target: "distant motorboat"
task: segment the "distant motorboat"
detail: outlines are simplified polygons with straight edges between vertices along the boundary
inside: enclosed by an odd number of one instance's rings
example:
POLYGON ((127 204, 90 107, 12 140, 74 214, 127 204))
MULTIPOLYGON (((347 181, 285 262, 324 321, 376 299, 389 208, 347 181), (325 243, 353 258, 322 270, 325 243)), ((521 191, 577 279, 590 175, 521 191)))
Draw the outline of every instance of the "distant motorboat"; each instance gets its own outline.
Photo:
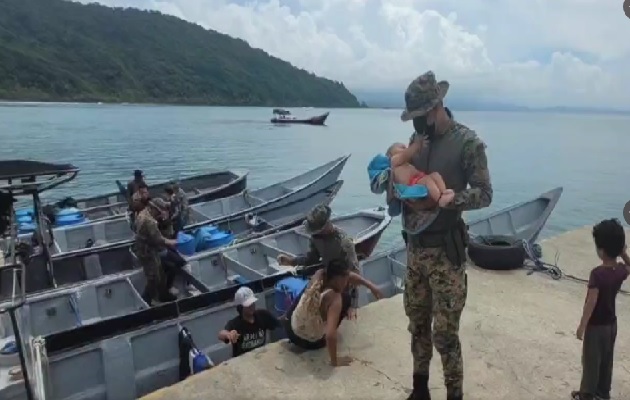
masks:
POLYGON ((277 124, 299 124, 320 125, 324 125, 326 120, 329 115, 329 111, 324 114, 305 119, 299 119, 292 116, 288 110, 280 109, 274 109, 273 112, 274 116, 271 120, 272 123, 277 124))

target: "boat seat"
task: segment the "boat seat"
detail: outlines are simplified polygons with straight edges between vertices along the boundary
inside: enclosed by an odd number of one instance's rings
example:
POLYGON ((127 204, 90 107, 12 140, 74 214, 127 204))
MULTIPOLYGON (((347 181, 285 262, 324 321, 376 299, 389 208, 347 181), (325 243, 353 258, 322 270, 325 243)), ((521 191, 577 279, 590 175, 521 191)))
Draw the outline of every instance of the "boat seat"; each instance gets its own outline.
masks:
POLYGON ((99 256, 98 254, 92 254, 85 257, 83 261, 83 266, 86 280, 96 279, 102 276, 103 272, 101 266, 99 256))
POLYGON ((133 233, 129 225, 128 221, 124 218, 117 219, 111 220, 104 223, 103 238, 109 243, 113 243, 126 240, 129 240, 133 238, 133 233))
MULTIPOLYGON (((266 261, 259 258, 250 258, 244 262, 237 258, 238 256, 234 257, 234 254, 228 255, 224 254, 222 258, 228 273, 236 274, 248 280, 256 280, 264 278, 265 276, 269 275, 269 271, 267 271, 268 265, 266 261)), ((224 274, 224 280, 226 277, 224 274)))
POLYGON ((273 250, 277 257, 276 251, 293 256, 296 256, 305 252, 309 249, 310 243, 310 236, 305 233, 304 234, 294 231, 289 231, 285 233, 262 239, 261 243, 273 250))
POLYGON ((92 247, 94 242, 101 241, 107 241, 105 234, 105 228, 103 223, 96 223, 87 225, 71 226, 63 229, 59 229, 55 232, 56 242, 62 252, 72 251, 92 247), (91 240, 92 246, 87 245, 91 240))
POLYGON ((97 253, 100 263, 103 275, 110 275, 139 268, 139 264, 136 257, 128 247, 118 247, 120 248, 104 249, 97 253))
POLYGON ((42 254, 31 257, 28 267, 27 265, 26 282, 26 292, 30 293, 51 288, 51 285, 49 281, 49 274, 45 258, 42 254))

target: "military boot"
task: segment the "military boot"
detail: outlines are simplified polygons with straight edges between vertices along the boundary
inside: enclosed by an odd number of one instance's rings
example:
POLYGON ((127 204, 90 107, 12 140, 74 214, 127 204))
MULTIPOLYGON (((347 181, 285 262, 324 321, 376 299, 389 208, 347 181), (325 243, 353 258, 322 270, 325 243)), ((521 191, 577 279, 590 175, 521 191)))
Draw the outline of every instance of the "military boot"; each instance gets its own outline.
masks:
POLYGON ((462 389, 456 388, 458 389, 452 388, 447 386, 447 400, 463 400, 463 394, 462 389))
POLYGON ((414 374, 413 379, 413 391, 406 400, 431 400, 431 397, 428 386, 429 376, 427 375, 414 374))

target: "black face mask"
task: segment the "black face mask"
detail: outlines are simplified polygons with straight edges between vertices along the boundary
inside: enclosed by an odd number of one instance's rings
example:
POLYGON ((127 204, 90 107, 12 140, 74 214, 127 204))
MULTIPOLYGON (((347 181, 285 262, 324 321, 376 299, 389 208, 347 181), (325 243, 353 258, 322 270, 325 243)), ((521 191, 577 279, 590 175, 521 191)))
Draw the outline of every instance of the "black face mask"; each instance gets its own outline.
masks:
MULTIPOLYGON (((436 129, 435 122, 429 125, 427 122, 427 118, 425 114, 424 116, 414 118, 413 121, 414 128, 417 133, 425 136, 430 140, 435 137, 436 129)), ((450 110, 446 110, 450 118, 451 116, 450 110)))
POLYGON ((435 124, 428 125, 426 116, 420 116, 422 117, 417 117, 412 120, 414 128, 417 133, 422 136, 427 136, 430 141, 435 134, 435 124))

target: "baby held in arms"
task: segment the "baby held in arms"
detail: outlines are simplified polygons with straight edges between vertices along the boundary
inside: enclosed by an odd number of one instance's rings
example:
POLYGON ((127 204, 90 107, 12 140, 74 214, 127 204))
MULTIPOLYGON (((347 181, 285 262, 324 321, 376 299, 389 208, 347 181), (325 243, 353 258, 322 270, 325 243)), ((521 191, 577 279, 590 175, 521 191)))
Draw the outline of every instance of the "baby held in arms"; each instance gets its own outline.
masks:
POLYGON ((388 148, 387 155, 390 159, 391 169, 393 172, 394 183, 411 186, 416 185, 423 185, 427 188, 428 194, 427 200, 431 203, 443 207, 450 203, 454 197, 454 190, 447 189, 443 179, 439 173, 435 172, 427 174, 416 169, 410 162, 414 154, 420 152, 424 146, 428 144, 427 140, 417 135, 415 140, 408 147, 401 143, 395 143, 388 148))

